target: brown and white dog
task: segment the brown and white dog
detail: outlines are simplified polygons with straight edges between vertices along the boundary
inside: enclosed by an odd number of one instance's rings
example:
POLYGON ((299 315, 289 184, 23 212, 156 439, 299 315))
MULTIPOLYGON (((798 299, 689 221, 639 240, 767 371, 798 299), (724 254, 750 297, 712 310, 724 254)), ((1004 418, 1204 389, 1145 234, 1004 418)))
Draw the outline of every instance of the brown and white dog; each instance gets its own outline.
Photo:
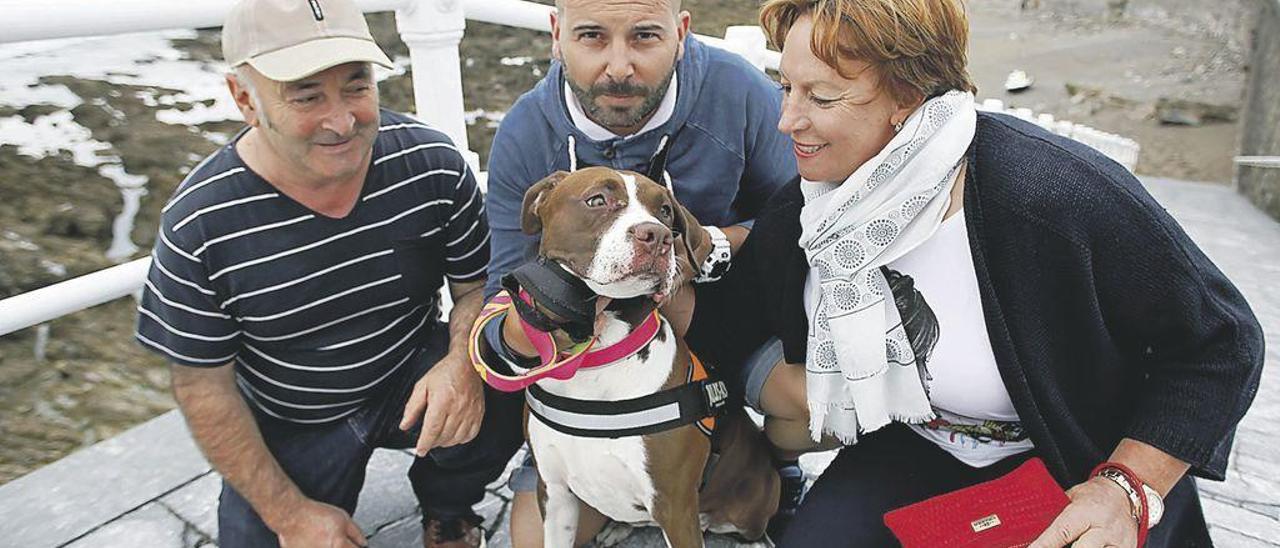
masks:
MULTIPOLYGON (((695 425, 680 426, 660 433, 616 438, 578 437, 554 429, 535 416, 528 416, 527 428, 543 495, 545 545, 556 548, 573 546, 581 500, 617 522, 659 525, 670 547, 703 547, 703 530, 737 534, 748 540, 762 539, 767 522, 776 510, 780 485, 763 436, 740 407, 719 416, 716 433, 720 457, 703 484, 711 443, 695 425)), ((540 255, 552 259, 580 278, 598 295, 614 299, 613 306, 597 314, 595 332, 601 346, 616 343, 645 319, 661 299, 687 282, 710 249, 706 233, 666 188, 638 173, 595 167, 569 173, 558 172, 535 184, 524 196, 522 229, 529 234, 541 233, 540 255)), ((581 400, 614 401, 645 396, 686 383, 691 365, 689 349, 666 321, 650 345, 623 361, 606 366, 579 370, 571 380, 540 380, 537 385, 556 396, 581 400)))

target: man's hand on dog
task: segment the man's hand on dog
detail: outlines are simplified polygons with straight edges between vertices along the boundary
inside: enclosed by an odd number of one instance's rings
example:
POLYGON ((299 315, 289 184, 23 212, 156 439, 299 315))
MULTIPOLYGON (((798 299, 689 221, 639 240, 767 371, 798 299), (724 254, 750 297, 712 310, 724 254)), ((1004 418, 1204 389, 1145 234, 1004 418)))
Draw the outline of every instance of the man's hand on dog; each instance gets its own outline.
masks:
POLYGON ((433 366, 415 385, 405 408, 400 426, 401 430, 408 431, 422 417, 422 430, 414 453, 420 457, 435 447, 447 447, 467 442, 474 438, 479 431, 484 413, 484 397, 482 380, 471 368, 468 356, 464 353, 450 353, 433 366))

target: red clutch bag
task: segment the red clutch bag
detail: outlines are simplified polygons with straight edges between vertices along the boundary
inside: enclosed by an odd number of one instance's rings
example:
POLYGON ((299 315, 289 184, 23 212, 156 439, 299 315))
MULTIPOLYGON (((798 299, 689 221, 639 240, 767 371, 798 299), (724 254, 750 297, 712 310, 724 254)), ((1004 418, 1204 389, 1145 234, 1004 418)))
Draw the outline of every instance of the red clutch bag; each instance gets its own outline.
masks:
POLYGON ((886 513, 883 520, 905 548, 926 547, 1020 548, 1028 545, 1043 532, 1069 503, 1068 497, 1053 479, 1040 458, 1032 458, 1011 472, 999 478, 941 495, 886 513))

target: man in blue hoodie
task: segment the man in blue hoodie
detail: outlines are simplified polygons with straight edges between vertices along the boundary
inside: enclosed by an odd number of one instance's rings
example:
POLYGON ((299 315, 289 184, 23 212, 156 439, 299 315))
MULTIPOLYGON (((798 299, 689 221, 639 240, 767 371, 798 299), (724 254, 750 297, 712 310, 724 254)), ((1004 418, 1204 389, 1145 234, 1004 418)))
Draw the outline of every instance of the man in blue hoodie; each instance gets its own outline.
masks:
POLYGON ((562 0, 553 19, 553 63, 547 75, 508 111, 494 138, 489 161, 487 206, 492 228, 492 250, 487 294, 497 293, 500 277, 533 256, 537 239, 520 231, 520 206, 526 189, 553 172, 592 164, 645 173, 662 142, 670 142, 666 165, 677 199, 705 225, 721 228, 734 249, 746 236, 749 222, 770 195, 797 174, 790 139, 776 131, 781 96, 775 83, 738 55, 702 44, 689 35, 689 12, 679 11, 679 0, 562 0))
MULTIPOLYGON (((775 129, 780 115, 780 94, 775 82, 738 55, 705 45, 689 36, 690 13, 680 10, 680 0, 557 0, 557 11, 552 15, 553 63, 546 77, 514 104, 497 131, 490 154, 486 204, 492 233, 487 295, 497 293, 502 276, 535 256, 538 238, 520 232, 521 203, 526 189, 550 174, 595 165, 647 173, 661 173, 681 203, 706 226, 717 248, 703 268, 703 282, 711 281, 728 268, 733 253, 747 236, 752 220, 770 196, 797 174, 791 141, 775 129)), ((541 545, 541 523, 531 496, 532 470, 512 479, 517 494, 513 520, 513 544, 519 548, 541 545)), ((784 479, 784 509, 798 501, 804 479, 792 461, 779 467, 784 479)), ((580 536, 597 531, 603 520, 596 514, 579 528, 580 536)))

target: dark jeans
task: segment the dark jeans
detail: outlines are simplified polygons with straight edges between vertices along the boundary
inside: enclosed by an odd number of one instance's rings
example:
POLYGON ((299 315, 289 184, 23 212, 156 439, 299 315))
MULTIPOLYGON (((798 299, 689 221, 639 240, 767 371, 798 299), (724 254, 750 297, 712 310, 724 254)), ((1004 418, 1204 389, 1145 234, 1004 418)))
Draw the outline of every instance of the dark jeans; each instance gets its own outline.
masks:
MULTIPOLYGON (((322 425, 299 425, 254 413, 267 446, 282 468, 307 497, 337 506, 354 515, 365 476, 366 466, 375 448, 405 449, 415 447, 421 423, 408 433, 397 428, 413 384, 448 350, 447 329, 442 326, 434 330, 427 347, 394 382, 389 382, 384 397, 372 398, 366 407, 342 420, 322 425)), ((483 499, 486 486, 496 480, 523 440, 521 423, 522 395, 498 393, 485 386, 485 413, 479 435, 469 443, 431 450, 426 457, 415 459, 407 475, 425 516, 452 517, 473 515, 471 507, 483 499)), ((277 538, 244 498, 224 481, 218 511, 219 545, 227 548, 279 546, 277 538)))
MULTIPOLYGON (((815 483, 777 546, 781 548, 900 546, 883 522, 883 514, 891 510, 1004 475, 1035 455, 1033 451, 1010 457, 983 468, 971 468, 903 425, 894 424, 864 437, 855 445, 843 449, 815 483)), ((1166 513, 1160 525, 1152 530, 1147 546, 1154 548, 1176 546, 1181 547, 1212 546, 1205 529, 1194 481, 1185 477, 1166 498, 1166 513)))

